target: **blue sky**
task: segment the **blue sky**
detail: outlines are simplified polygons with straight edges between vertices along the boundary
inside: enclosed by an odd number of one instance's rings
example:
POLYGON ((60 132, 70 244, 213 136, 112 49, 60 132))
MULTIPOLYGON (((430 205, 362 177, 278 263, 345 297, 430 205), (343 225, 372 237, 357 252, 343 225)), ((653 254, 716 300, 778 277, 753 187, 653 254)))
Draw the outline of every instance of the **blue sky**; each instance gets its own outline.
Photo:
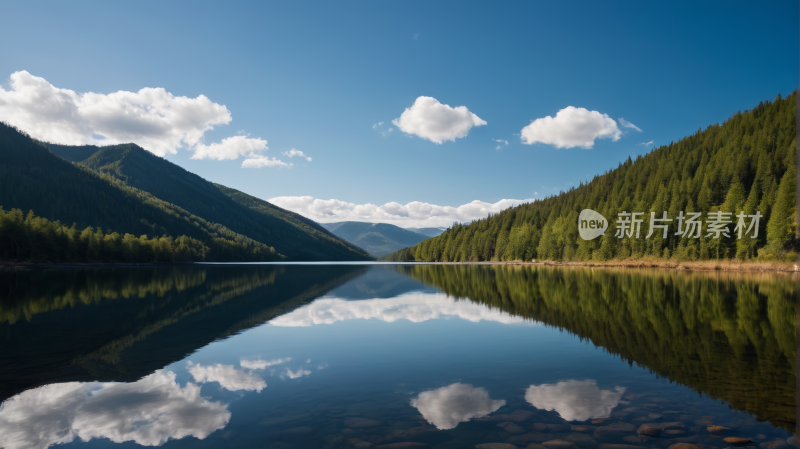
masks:
MULTIPOLYGON (((4 25, 0 30, 0 79, 6 92, 13 91, 10 75, 24 70, 59 89, 107 95, 119 91, 137 92, 144 88, 161 88, 176 97, 206 97, 213 104, 226 106, 231 121, 201 134, 205 146, 240 133, 269 142, 259 155, 294 164, 290 167, 241 168, 245 153, 233 160, 195 159, 187 144, 165 158, 205 178, 266 199, 306 196, 356 205, 419 202, 437 206, 436 219, 425 220, 425 207, 415 209, 415 220, 404 220, 402 210, 394 222, 421 225, 466 217, 453 208, 478 200, 490 204, 506 199, 542 198, 616 166, 624 159, 685 136, 780 93, 786 95, 798 86, 798 2, 747 2, 427 2, 71 2, 4 2, 4 25), (559 148, 549 143, 522 144, 520 133, 531 121, 555 115, 569 106, 608 115, 618 126, 617 138, 596 138, 591 148, 559 148), (487 124, 470 128, 466 136, 440 144, 400 130, 393 122, 422 95, 452 107, 464 106, 487 124), (282 154, 292 149, 304 152, 312 161, 282 154), (622 127, 621 117, 643 131, 622 127)), ((280 203, 325 222, 354 218, 353 210, 322 202, 313 212, 308 203, 280 203)), ((364 221, 392 221, 391 207, 384 213, 364 213, 364 221)), ((0 119, 21 115, 0 100, 0 119)), ((25 128, 40 118, 29 112, 25 128)), ((490 207, 466 213, 485 213, 490 207)))

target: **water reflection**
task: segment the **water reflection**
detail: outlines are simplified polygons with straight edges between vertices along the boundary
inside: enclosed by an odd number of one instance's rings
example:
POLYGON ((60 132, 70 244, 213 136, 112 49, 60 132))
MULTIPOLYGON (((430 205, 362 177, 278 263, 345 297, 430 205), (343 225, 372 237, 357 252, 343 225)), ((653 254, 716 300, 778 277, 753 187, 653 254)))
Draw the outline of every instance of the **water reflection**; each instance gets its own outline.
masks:
POLYGON ((351 301, 334 298, 322 298, 270 321, 270 325, 285 327, 305 327, 322 324, 330 324, 341 321, 360 319, 375 319, 387 322, 406 320, 417 323, 431 320, 454 317, 473 322, 490 321, 506 324, 520 323, 525 322, 524 318, 468 301, 459 301, 442 294, 420 293, 406 293, 393 298, 351 301))
POLYGON ((77 438, 86 441, 96 438, 106 438, 117 443, 129 441, 148 446, 158 446, 170 439, 178 439, 190 436, 203 439, 213 432, 227 425, 232 415, 225 404, 210 401, 200 396, 200 386, 190 383, 182 388, 176 381, 176 373, 160 370, 133 383, 82 383, 74 382, 53 384, 26 391, 4 402, 0 411, 0 446, 7 449, 26 448, 42 448, 71 442, 77 438))
POLYGON ((498 443, 524 446, 561 440, 589 447, 599 443, 669 447, 675 437, 710 447, 722 447, 721 439, 708 433, 706 421, 762 443, 787 436, 795 421, 795 372, 794 281, 789 277, 617 270, 479 266, 208 266, 146 270, 98 270, 0 275, 0 333, 0 402, 0 447, 42 447, 97 438, 155 446, 192 435, 208 446, 345 449, 400 443, 452 449, 498 443), (591 423, 582 437, 570 429, 569 421, 583 421, 606 416, 614 429, 634 427, 628 435, 598 432, 591 423), (685 423, 653 440, 636 434, 635 427, 654 420, 685 423), (772 424, 760 423, 728 405, 772 424))
POLYGON ((795 347, 795 308, 796 282, 790 274, 689 272, 657 270, 569 268, 504 266, 430 266, 398 266, 397 271, 413 279, 438 288, 455 298, 463 298, 568 331, 628 361, 647 368, 665 377, 753 414, 793 432, 796 418, 795 347))
POLYGON ((232 365, 217 364, 210 366, 195 364, 188 362, 187 367, 188 371, 197 383, 219 382, 220 386, 230 391, 235 391, 242 390, 259 392, 263 389, 267 387, 266 382, 259 375, 252 373, 248 373, 237 369, 232 365))
POLYGON ((291 356, 284 358, 280 358, 266 361, 259 358, 253 359, 246 359, 244 358, 240 359, 240 364, 243 368, 254 369, 265 369, 268 367, 288 362, 292 360, 291 356))
POLYGON ((417 409, 427 421, 441 430, 454 429, 459 423, 468 421, 473 418, 480 418, 490 414, 506 404, 506 400, 492 400, 484 388, 461 383, 455 383, 441 388, 420 393, 417 397, 411 400, 411 405, 417 409))
POLYGON ((603 390, 599 389, 595 380, 590 379, 581 381, 575 380, 562 381, 554 384, 531 385, 525 392, 525 400, 536 408, 555 411, 564 419, 568 421, 583 421, 594 418, 609 417, 613 408, 618 405, 626 389, 618 386, 611 390, 603 390))

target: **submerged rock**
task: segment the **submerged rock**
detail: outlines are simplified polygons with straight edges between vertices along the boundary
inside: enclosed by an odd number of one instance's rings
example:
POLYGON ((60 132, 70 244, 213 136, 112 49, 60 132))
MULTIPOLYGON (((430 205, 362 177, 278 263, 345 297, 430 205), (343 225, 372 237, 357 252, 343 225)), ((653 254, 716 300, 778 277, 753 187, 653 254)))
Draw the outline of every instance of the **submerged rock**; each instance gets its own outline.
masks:
POLYGON ((516 410, 508 415, 509 421, 517 422, 521 422, 527 420, 533 416, 535 416, 533 412, 526 410, 516 410))
POLYGON ((505 422, 503 423, 499 423, 497 426, 502 428, 510 434, 520 434, 525 433, 525 429, 518 425, 514 423, 510 422, 505 422))
POLYGON ((777 438, 770 441, 764 442, 759 445, 759 449, 785 449, 789 446, 785 440, 777 438))
POLYGON ((479 444, 474 447, 477 449, 519 449, 515 445, 504 443, 482 443, 484 444, 479 444))
POLYGON ((686 429, 686 425, 680 422, 667 422, 669 423, 664 423, 659 425, 659 426, 663 431, 676 430, 684 430, 686 429))
POLYGON ((711 425, 707 426, 707 428, 708 433, 717 434, 721 434, 731 432, 729 431, 733 430, 727 427, 716 425, 711 425))
POLYGON ((727 437, 722 440, 727 444, 734 446, 744 446, 754 444, 753 440, 748 438, 738 437, 727 437))
POLYGON ((571 429, 572 431, 577 432, 588 432, 590 429, 586 427, 580 426, 572 426, 571 429))
POLYGON ((637 427, 632 424, 620 422, 596 428, 594 433, 596 437, 623 435, 627 433, 635 432, 637 427))
MULTIPOLYGON (((540 434, 526 434, 522 435, 518 435, 512 436, 506 440, 508 443, 520 445, 524 445, 530 443, 541 443, 550 440, 551 436, 540 434)), ((544 448, 544 446, 541 447, 544 448)))
POLYGON ((551 440, 542 443, 542 447, 543 446, 548 449, 576 449, 576 445, 570 441, 560 440, 551 440))
POLYGON ((654 439, 655 438, 644 435, 631 435, 623 437, 623 441, 634 444, 641 443, 646 443, 654 439))
POLYGON ((672 429, 674 430, 667 430, 663 433, 671 437, 675 437, 680 436, 685 434, 685 430, 672 429))
POLYGON ((583 447, 592 447, 597 445, 597 443, 594 439, 587 435, 579 433, 575 433, 566 436, 563 440, 571 442, 583 447))
POLYGON ((651 424, 643 424, 637 429, 637 434, 642 435, 653 437, 659 437, 661 433, 661 428, 651 424))
POLYGON ((688 443, 678 443, 670 445, 668 449, 698 449, 700 448, 696 445, 688 443))

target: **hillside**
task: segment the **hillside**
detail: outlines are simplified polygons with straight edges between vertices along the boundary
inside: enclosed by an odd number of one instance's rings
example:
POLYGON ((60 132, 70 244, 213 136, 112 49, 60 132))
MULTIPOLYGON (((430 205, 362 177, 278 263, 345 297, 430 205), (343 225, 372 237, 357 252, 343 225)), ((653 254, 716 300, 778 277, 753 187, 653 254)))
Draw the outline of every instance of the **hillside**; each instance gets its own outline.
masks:
POLYGON ((797 92, 761 103, 750 111, 737 112, 721 125, 716 124, 633 160, 629 158, 615 169, 594 177, 590 182, 548 198, 515 207, 467 225, 456 225, 437 237, 386 256, 385 260, 452 261, 504 261, 540 259, 546 260, 595 261, 648 257, 687 260, 726 258, 772 260, 793 260, 797 251, 795 207, 796 172, 795 162, 795 110, 797 92), (701 220, 707 221, 709 212, 731 212, 733 223, 728 226, 730 237, 708 238, 706 222, 699 238, 676 234, 677 223, 672 221, 666 239, 659 228, 653 237, 648 239, 650 211, 660 215, 664 212, 675 221, 681 211, 702 213, 701 220), (592 209, 605 216, 610 225, 604 236, 584 241, 578 234, 578 216, 582 209, 592 209), (624 211, 644 213, 640 237, 615 237, 618 214, 624 211), (758 237, 737 239, 733 232, 740 210, 748 215, 761 214, 758 237))
POLYGON ((404 229, 424 235, 428 237, 435 237, 443 233, 447 228, 441 227, 435 227, 419 228, 409 227, 404 229))
POLYGON ((350 222, 339 222, 335 223, 320 224, 334 234, 346 240, 376 256, 382 256, 418 243, 428 238, 428 236, 413 232, 394 225, 382 223, 350 222))
MULTIPOLYGON (((198 240, 209 248, 208 260, 250 260, 254 261, 275 260, 281 257, 274 249, 217 223, 208 221, 172 204, 85 167, 73 165, 49 151, 46 145, 7 125, 0 123, 0 206, 7 210, 16 208, 26 212, 31 210, 41 217, 68 225, 75 223, 75 231, 88 227, 97 228, 89 240, 94 245, 103 245, 104 234, 123 234, 178 237, 185 236, 198 240)), ((73 245, 80 244, 73 232, 67 228, 69 235, 65 235, 59 223, 47 223, 41 220, 21 220, 17 214, 10 214, 4 219, 0 234, 14 246, 41 246, 31 240, 44 233, 50 244, 73 245)), ((48 252, 55 254, 64 252, 48 246, 48 252)))
POLYGON ((74 147, 51 144, 50 149, 56 154, 159 198, 207 220, 220 224, 257 241, 267 243, 291 260, 365 260, 371 258, 367 253, 333 235, 309 220, 233 189, 211 183, 200 177, 133 144, 124 144, 98 148, 93 146, 74 147), (85 159, 75 160, 88 154, 85 159))

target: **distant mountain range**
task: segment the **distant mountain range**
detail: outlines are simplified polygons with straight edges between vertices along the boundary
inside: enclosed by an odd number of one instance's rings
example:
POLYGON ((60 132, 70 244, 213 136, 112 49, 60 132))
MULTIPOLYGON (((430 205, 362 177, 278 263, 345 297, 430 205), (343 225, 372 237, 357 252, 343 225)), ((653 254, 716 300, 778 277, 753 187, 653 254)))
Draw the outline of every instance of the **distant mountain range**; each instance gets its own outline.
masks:
POLYGON ((448 228, 440 227, 429 227, 425 228, 404 228, 404 229, 431 237, 435 237, 443 233, 448 228))
POLYGON ((379 257, 416 244, 442 232, 439 228, 417 228, 405 229, 394 225, 383 223, 349 222, 323 223, 319 224, 336 235, 366 250, 371 254, 379 257))
MULTIPOLYGON (((209 260, 368 260, 372 258, 367 252, 330 232, 313 221, 236 190, 210 182, 134 144, 126 144, 103 147, 58 145, 39 142, 10 126, 0 123, 0 205, 6 210, 17 208, 26 213, 31 210, 38 216, 69 226, 75 222, 79 235, 85 227, 95 227, 95 240, 69 235, 54 240, 50 246, 69 241, 66 245, 87 244, 114 246, 114 241, 106 241, 103 233, 178 237, 183 235, 199 240, 209 247, 209 260)), ((59 247, 49 248, 47 260, 58 261, 59 247)), ((15 244, 24 244, 25 238, 14 237, 15 244)))

